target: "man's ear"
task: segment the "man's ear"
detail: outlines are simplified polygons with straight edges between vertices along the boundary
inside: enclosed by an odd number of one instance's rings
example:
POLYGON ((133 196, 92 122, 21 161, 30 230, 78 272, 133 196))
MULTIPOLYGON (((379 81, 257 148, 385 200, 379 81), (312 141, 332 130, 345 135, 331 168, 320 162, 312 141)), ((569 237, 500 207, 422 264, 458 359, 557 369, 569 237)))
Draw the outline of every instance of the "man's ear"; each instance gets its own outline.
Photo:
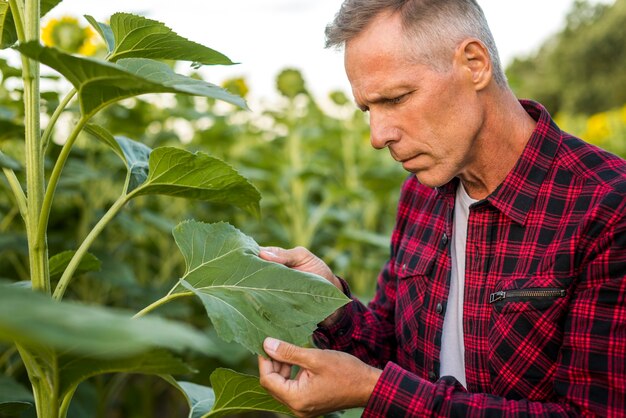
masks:
POLYGON ((482 42, 474 38, 470 38, 463 41, 456 50, 455 59, 462 69, 466 71, 470 78, 470 82, 473 84, 476 91, 483 90, 491 81, 493 77, 493 68, 490 56, 488 50, 482 42))

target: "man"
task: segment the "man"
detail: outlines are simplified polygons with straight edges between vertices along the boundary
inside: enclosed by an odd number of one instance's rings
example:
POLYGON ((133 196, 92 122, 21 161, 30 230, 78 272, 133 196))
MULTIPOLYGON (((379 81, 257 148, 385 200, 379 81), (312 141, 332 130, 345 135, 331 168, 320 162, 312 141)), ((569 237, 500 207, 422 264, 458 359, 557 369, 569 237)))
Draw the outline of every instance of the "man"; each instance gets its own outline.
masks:
MULTIPOLYGON (((345 408, 364 406, 364 416, 587 416, 626 417, 626 167, 624 161, 559 130, 541 104, 517 100, 507 86, 484 15, 474 0, 346 0, 327 33, 329 46, 345 46, 345 67, 358 107, 370 114, 372 146, 389 149, 390 155, 412 173, 403 186, 389 260, 379 276, 376 295, 367 307, 355 299, 323 322, 314 336, 319 349, 306 349, 268 338, 264 347, 270 359, 259 357, 260 383, 299 416, 310 417, 345 408), (297 377, 291 378, 291 364, 301 367, 297 377)), ((349 295, 349 288, 319 259, 303 248, 288 250, 268 246, 261 257, 323 276, 349 295)))

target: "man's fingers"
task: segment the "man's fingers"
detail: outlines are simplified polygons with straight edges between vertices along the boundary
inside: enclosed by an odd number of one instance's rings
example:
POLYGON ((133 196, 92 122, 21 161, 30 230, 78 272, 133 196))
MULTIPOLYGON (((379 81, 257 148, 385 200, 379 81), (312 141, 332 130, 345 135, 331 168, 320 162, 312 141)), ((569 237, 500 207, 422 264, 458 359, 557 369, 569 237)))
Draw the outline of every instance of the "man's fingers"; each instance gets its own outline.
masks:
POLYGON ((275 360, 292 365, 297 365, 306 368, 310 366, 309 362, 310 360, 309 351, 311 350, 305 348, 299 347, 292 344, 269 337, 264 340, 264 344, 263 346, 266 353, 275 360))
POLYGON ((290 256, 289 251, 279 247, 260 247, 259 257, 265 260, 289 266, 292 261, 290 256))

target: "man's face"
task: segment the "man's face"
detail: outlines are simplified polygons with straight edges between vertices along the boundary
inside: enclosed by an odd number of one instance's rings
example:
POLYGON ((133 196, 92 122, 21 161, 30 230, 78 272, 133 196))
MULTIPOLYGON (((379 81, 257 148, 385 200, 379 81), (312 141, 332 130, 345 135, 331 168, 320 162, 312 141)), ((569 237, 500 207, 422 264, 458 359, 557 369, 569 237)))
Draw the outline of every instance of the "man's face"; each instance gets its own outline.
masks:
POLYGON ((364 31, 345 45, 345 66, 357 105, 370 113, 371 145, 378 149, 388 147, 392 157, 401 163, 406 170, 414 173, 422 184, 432 187, 442 186, 456 176, 467 174, 475 155, 474 145, 483 120, 476 90, 471 82, 471 72, 464 67, 461 52, 451 53, 449 68, 445 71, 437 71, 429 66, 418 63, 403 37, 399 16, 395 14, 381 14, 364 31))

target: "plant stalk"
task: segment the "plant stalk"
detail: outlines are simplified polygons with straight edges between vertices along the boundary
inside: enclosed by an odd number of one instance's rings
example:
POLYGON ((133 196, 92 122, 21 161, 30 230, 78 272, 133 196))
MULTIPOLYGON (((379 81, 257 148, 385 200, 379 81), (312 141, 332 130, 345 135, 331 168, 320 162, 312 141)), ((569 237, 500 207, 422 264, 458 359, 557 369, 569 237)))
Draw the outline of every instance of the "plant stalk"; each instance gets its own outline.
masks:
POLYGON ((25 223, 27 222, 28 210, 28 205, 26 196, 23 191, 20 183, 16 176, 14 171, 8 168, 4 168, 3 171, 5 175, 13 193, 20 213, 25 223))
POLYGON ((50 142, 52 134, 53 129, 58 119, 63 112, 66 108, 69 103, 74 97, 77 91, 74 87, 64 98, 58 105, 50 119, 42 136, 41 145, 42 143, 42 153, 46 154, 45 153, 50 142))
POLYGON ((38 218, 38 222, 33 224, 37 226, 37 239, 44 242, 46 241, 46 233, 54 195, 60 178, 61 173, 69 156, 71 149, 79 134, 90 118, 83 115, 80 119, 63 146, 61 151, 55 164, 49 180, 47 189, 41 205, 41 217, 38 218))
POLYGON ((105 214, 98 222, 84 240, 70 261, 58 283, 53 294, 53 298, 58 300, 62 299, 65 292, 71 280, 83 257, 87 252, 90 247, 105 227, 116 215, 123 207, 132 196, 128 194, 122 194, 114 203, 105 214))
POLYGON ((167 295, 160 299, 159 299, 141 310, 134 315, 133 318, 137 318, 145 316, 146 314, 163 305, 175 299, 183 297, 191 296, 194 294, 191 292, 185 292, 173 294, 172 295, 171 291, 167 295))
MULTIPOLYGON (((25 134, 27 217, 26 225, 29 250, 29 262, 32 288, 50 294, 50 284, 48 268, 48 251, 45 233, 41 240, 37 229, 40 218, 45 186, 44 169, 44 162, 40 142, 40 67, 38 62, 22 55, 23 70, 25 118, 25 134)), ((39 0, 27 0, 24 5, 23 26, 20 42, 39 41, 40 23, 40 5, 39 0)), ((11 6, 19 20, 21 11, 19 1, 11 0, 11 6)), ((16 27, 20 38, 20 22, 16 21, 16 27)))

